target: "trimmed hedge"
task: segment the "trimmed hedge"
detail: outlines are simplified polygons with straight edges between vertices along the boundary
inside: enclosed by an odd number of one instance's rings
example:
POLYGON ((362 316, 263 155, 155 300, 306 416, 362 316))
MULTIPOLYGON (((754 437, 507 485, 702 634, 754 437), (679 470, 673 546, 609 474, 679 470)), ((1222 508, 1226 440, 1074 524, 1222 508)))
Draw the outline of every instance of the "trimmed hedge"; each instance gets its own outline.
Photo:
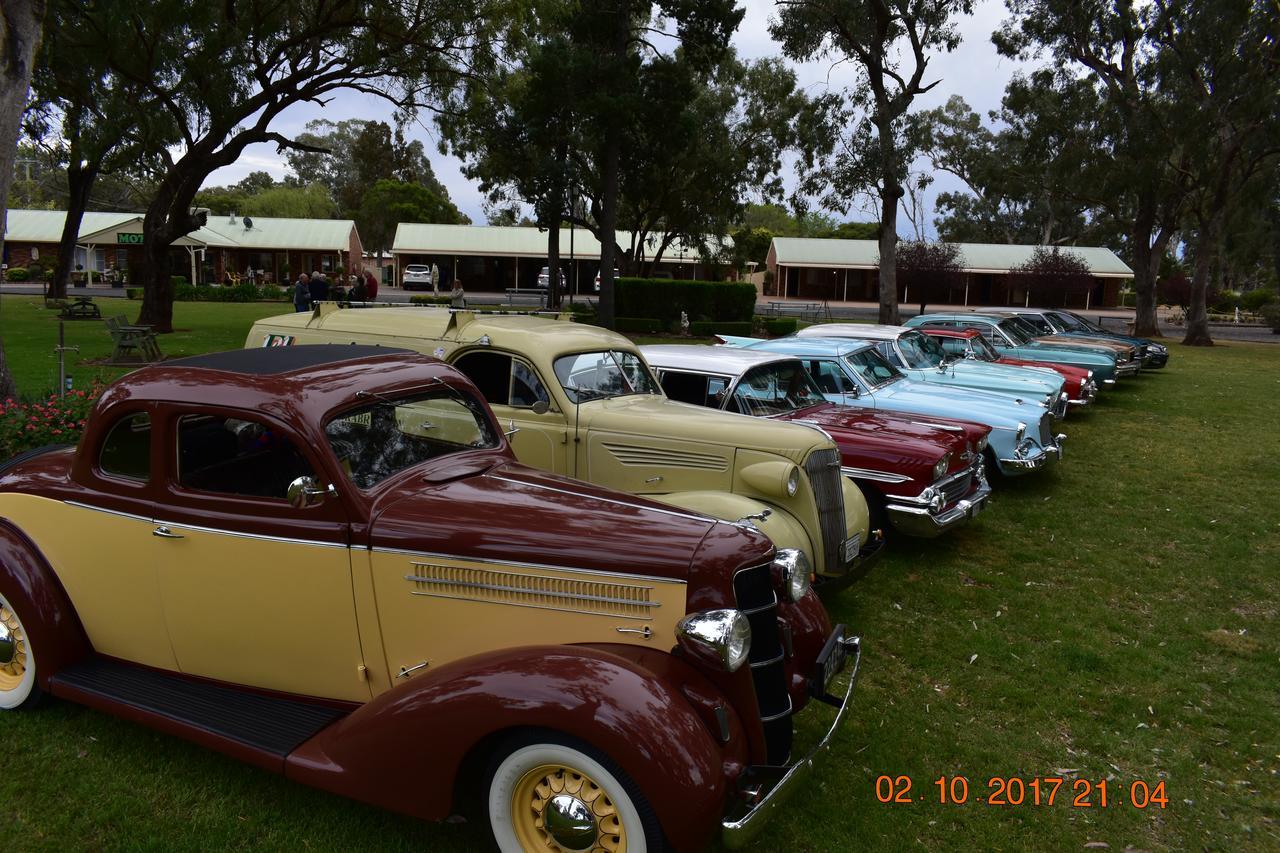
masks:
POLYGON ((1271 303, 1261 307, 1259 311, 1266 323, 1270 325, 1274 334, 1280 334, 1280 304, 1276 303, 1271 303))
POLYGON ((616 301, 615 312, 617 317, 656 319, 665 328, 679 323, 681 312, 687 312, 690 321, 749 321, 754 313, 756 290, 753 285, 743 282, 717 282, 662 279, 620 278, 616 284, 616 301))
POLYGON ((751 335, 753 330, 753 321, 713 321, 698 321, 690 323, 690 334, 697 337, 706 337, 718 334, 747 337, 751 335))
POLYGON ((1244 294, 1241 299, 1242 307, 1251 312, 1258 313, 1263 306, 1278 302, 1276 293, 1272 290, 1268 288, 1259 288, 1244 294))
POLYGON ((798 318, 792 317, 787 318, 774 318, 765 320, 763 324, 765 330, 771 337, 779 337, 789 335, 795 333, 798 327, 798 318))
POLYGON ((6 272, 6 280, 13 282, 24 282, 30 280, 30 275, 28 269, 24 267, 10 267, 6 272))
POLYGON ((620 333, 660 334, 665 330, 665 324, 660 320, 649 318, 615 317, 615 330, 620 333))
POLYGON ((414 295, 409 300, 411 305, 447 305, 451 304, 451 297, 447 296, 438 296, 414 295))

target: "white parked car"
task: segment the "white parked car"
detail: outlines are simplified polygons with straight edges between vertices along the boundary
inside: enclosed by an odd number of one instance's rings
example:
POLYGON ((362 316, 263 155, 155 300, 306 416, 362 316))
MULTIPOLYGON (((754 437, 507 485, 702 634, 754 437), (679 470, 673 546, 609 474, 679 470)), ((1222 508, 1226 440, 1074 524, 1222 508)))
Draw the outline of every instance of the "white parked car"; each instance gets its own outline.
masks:
MULTIPOLYGON (((536 286, 540 289, 548 289, 550 280, 549 266, 543 266, 539 273, 536 286)), ((563 293, 566 283, 566 279, 563 271, 561 269, 560 274, 560 288, 563 293)))
POLYGON ((428 289, 433 288, 432 269, 429 265, 415 264, 409 264, 405 268, 402 278, 402 286, 405 290, 428 289))
MULTIPOLYGON (((596 293, 599 293, 601 288, 601 274, 598 270, 594 280, 594 289, 596 293)), ((615 283, 619 275, 619 271, 615 267, 613 272, 615 283)))

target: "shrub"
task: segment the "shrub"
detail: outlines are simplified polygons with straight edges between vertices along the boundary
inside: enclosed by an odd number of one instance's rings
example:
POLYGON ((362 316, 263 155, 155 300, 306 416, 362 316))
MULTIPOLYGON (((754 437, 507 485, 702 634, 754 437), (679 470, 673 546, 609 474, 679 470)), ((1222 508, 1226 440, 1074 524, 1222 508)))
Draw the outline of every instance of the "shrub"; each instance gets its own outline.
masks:
POLYGON ((28 269, 24 267, 10 267, 6 272, 6 280, 13 282, 21 282, 28 281, 30 277, 28 269))
POLYGON ((788 318, 773 318, 764 321, 763 325, 765 330, 770 336, 777 337, 783 336, 795 333, 798 327, 798 319, 794 317, 788 318))
POLYGON ((1244 294, 1241 299, 1241 307, 1251 312, 1258 313, 1263 306, 1277 302, 1277 296, 1275 292, 1267 288, 1259 288, 1244 294))
POLYGON ((750 336, 752 332, 752 321, 716 321, 696 321, 690 323, 690 334, 697 337, 706 337, 717 334, 737 336, 750 336))
POLYGON ((448 296, 424 295, 415 295, 410 297, 410 304, 415 305, 449 305, 452 299, 448 296))
POLYGON ((7 459, 18 453, 49 444, 73 444, 79 441, 89 410, 105 386, 96 382, 89 390, 73 390, 61 399, 55 394, 40 402, 27 403, 8 399, 0 403, 0 459, 7 459))
MULTIPOLYGON (((204 287, 187 284, 184 280, 175 286, 175 301, 237 302, 242 303, 260 301, 291 301, 291 291, 270 284, 259 287, 246 282, 230 287, 204 287)), ((130 299, 134 289, 129 289, 130 299)))
POLYGON ((1266 323, 1270 325, 1274 334, 1280 334, 1280 303, 1271 303, 1261 307, 1259 311, 1266 323))
POLYGON ((139 287, 133 287, 129 288, 126 288, 126 297, 131 300, 140 300, 143 295, 143 289, 139 287))
POLYGON ((649 318, 615 317, 615 330, 622 333, 657 334, 664 331, 664 324, 660 320, 649 318))
POLYGON ((756 292, 754 285, 743 282, 714 282, 659 279, 620 278, 616 288, 616 313, 618 317, 646 318, 660 321, 662 327, 668 327, 679 323, 682 310, 686 312, 690 320, 749 321, 754 311, 756 292))
POLYGON ((188 279, 182 275, 171 275, 170 280, 171 284, 175 287, 183 286, 189 284, 188 279))
POLYGON ((1239 293, 1232 291, 1222 291, 1215 300, 1213 293, 1207 295, 1208 311, 1223 314, 1234 314, 1235 310, 1239 307, 1241 303, 1239 293))

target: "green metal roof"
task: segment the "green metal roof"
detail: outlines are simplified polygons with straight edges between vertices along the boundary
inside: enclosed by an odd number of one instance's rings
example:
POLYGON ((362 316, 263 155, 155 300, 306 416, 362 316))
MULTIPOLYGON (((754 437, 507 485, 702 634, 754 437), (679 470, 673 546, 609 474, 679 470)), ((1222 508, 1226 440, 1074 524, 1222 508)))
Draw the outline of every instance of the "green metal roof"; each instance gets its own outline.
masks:
MULTIPOLYGON (((349 247, 351 233, 355 226, 353 220, 334 220, 251 217, 252 227, 246 229, 243 218, 210 214, 207 225, 176 241, 174 245, 201 245, 223 248, 244 248, 268 250, 286 250, 346 251, 349 247)), ((64 211, 9 209, 5 240, 14 242, 59 243, 66 215, 64 211)), ((118 212, 85 212, 77 240, 83 244, 99 236, 106 238, 102 242, 114 243, 113 234, 123 228, 141 231, 143 214, 118 212)))
MULTIPOLYGON (((785 266, 863 269, 877 269, 879 264, 878 241, 775 237, 772 242, 778 264, 785 266)), ((978 273, 1006 273, 1012 268, 1028 261, 1037 247, 1028 245, 957 243, 962 255, 961 264, 964 271, 978 273)), ((1133 271, 1110 250, 1102 247, 1062 246, 1060 250, 1080 256, 1089 266, 1094 275, 1100 277, 1132 277, 1133 271)))
MULTIPOLYGON (((391 251, 395 254, 418 255, 457 255, 543 258, 547 257, 548 231, 528 226, 500 226, 399 223, 391 251)), ((577 228, 572 232, 573 254, 576 258, 595 259, 600 258, 600 243, 587 229, 577 228)), ((698 249, 675 240, 663 254, 663 261, 696 263, 699 259, 698 249)), ((570 229, 562 228, 559 233, 560 254, 563 260, 570 256, 570 229)), ((631 245, 631 233, 619 231, 616 240, 624 249, 631 245)), ((657 240, 650 237, 645 254, 651 258, 657 249, 657 240)))

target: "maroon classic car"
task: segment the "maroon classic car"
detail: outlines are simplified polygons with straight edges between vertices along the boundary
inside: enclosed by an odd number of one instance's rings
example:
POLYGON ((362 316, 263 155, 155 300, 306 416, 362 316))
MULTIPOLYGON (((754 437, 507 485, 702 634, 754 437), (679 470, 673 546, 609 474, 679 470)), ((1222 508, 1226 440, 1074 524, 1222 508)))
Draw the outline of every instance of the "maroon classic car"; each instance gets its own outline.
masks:
POLYGON ((923 416, 916 417, 869 411, 828 403, 800 360, 794 356, 732 348, 679 345, 642 346, 645 358, 658 373, 664 390, 671 399, 753 416, 785 419, 812 425, 828 433, 840 448, 843 474, 859 484, 874 519, 886 520, 904 534, 922 537, 937 536, 979 513, 990 496, 982 459, 990 428, 975 422, 923 416))
POLYGON ((700 849, 718 836, 731 848, 747 842, 802 778, 848 714, 860 643, 829 620, 794 552, 778 551, 750 525, 718 521, 520 465, 476 387, 455 369, 421 355, 378 347, 326 345, 244 350, 185 359, 139 370, 111 385, 97 403, 79 447, 37 450, 0 465, 0 710, 29 707, 46 693, 143 723, 320 788, 422 818, 443 819, 471 798, 503 850, 700 849), (822 713, 807 749, 792 743, 794 715, 822 713))

